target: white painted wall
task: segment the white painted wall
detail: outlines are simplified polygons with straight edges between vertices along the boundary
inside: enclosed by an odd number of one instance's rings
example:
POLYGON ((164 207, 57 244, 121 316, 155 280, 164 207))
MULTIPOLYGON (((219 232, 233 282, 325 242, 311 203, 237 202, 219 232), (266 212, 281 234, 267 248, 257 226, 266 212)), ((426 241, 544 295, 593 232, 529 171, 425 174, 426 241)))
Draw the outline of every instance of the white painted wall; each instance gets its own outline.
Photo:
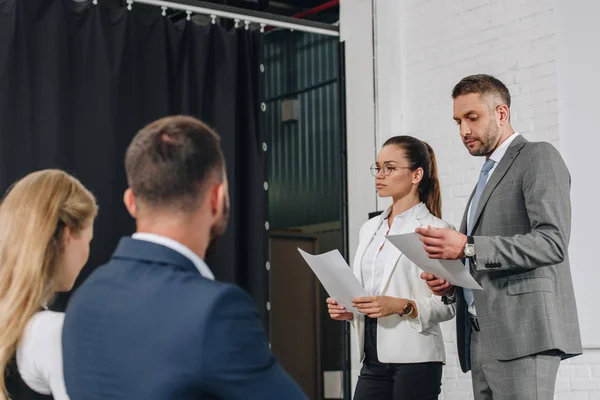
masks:
MULTIPOLYGON (((341 7, 342 40, 349 39, 347 46, 355 49, 346 62, 347 93, 349 142, 357 141, 356 145, 348 148, 351 247, 355 250, 358 228, 374 205, 373 179, 366 170, 373 161, 375 150, 390 136, 404 134, 416 136, 429 142, 436 151, 442 187, 444 218, 455 225, 459 224, 467 199, 476 182, 482 160, 469 155, 462 145, 452 117, 451 88, 464 76, 475 73, 491 73, 507 84, 513 97, 512 116, 513 126, 531 141, 547 141, 563 150, 559 132, 557 66, 557 0, 374 0, 375 37, 371 37, 370 0, 343 0, 341 7), (372 110, 373 89, 368 87, 367 79, 373 78, 373 69, 367 74, 373 40, 375 40, 376 68, 377 132, 366 124, 375 122, 372 110)), ((557 399, 600 400, 600 350, 586 350, 585 355, 562 364, 556 386, 557 399)), ((443 399, 472 399, 470 375, 461 372, 457 361, 454 325, 452 320, 444 326, 448 357, 443 386, 443 399)), ((589 26, 596 24, 596 39, 590 38, 580 56, 594 51, 597 57, 598 24, 594 21, 600 13, 591 12, 598 0, 577 0, 579 4, 573 7, 572 0, 558 0, 570 9, 570 29, 585 29, 577 26, 577 15, 589 14, 589 26)), ((586 133, 598 135, 593 129, 594 125, 587 125, 586 133)), ((600 65, 594 69, 584 69, 580 72, 600 71, 600 65)), ((383 209, 387 202, 377 201, 378 208, 383 209)))
MULTIPOLYGON (((348 190, 349 194, 348 204, 349 224, 348 228, 349 240, 349 260, 353 260, 358 244, 358 235, 360 227, 367 219, 368 213, 376 210, 376 192, 369 169, 375 158, 374 101, 373 79, 372 10, 371 0, 342 0, 340 7, 340 39, 345 42, 346 64, 346 89, 348 190)), ((354 361, 352 372, 354 388, 359 370, 359 364, 354 361)), ((352 338, 351 353, 352 360, 357 360, 357 353, 353 334, 352 338)))
POLYGON ((591 344, 600 349, 600 321, 597 308, 597 290, 594 283, 600 281, 600 269, 596 260, 596 250, 598 246, 597 228, 600 224, 600 213, 596 212, 600 195, 600 175, 600 166, 595 165, 600 144, 597 117, 600 106, 600 48, 598 44, 600 37, 600 25, 596 19, 600 14, 600 2, 591 0, 558 0, 558 64, 560 139, 560 147, 573 177, 571 190, 573 206, 572 235, 570 249, 572 264, 581 267, 573 269, 574 281, 581 319, 582 336, 585 344, 591 344))

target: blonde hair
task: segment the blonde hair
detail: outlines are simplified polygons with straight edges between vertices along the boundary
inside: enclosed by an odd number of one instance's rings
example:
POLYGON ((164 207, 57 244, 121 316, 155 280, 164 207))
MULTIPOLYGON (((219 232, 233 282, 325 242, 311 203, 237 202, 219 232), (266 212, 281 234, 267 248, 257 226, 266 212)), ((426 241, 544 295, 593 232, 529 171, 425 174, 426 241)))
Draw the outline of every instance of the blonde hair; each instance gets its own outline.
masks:
POLYGON ((0 400, 8 399, 5 381, 7 366, 15 355, 18 344, 31 317, 45 304, 49 303, 57 292, 54 284, 58 269, 57 262, 62 251, 62 239, 64 228, 68 227, 71 232, 78 234, 92 222, 97 213, 97 205, 94 196, 75 178, 63 171, 54 169, 48 169, 32 173, 15 183, 0 204, 0 400))

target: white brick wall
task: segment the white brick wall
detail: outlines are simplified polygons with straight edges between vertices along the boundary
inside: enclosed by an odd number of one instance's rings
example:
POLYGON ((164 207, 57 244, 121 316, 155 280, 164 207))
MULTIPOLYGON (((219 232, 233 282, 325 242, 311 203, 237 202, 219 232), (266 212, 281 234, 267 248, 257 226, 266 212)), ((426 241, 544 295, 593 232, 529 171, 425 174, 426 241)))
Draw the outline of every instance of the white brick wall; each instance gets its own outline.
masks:
POLYGON ((553 0, 522 1, 518 0, 464 0, 448 2, 415 0, 394 1, 380 0, 376 2, 377 38, 377 59, 379 146, 389 135, 410 134, 429 141, 437 150, 444 197, 444 216, 453 223, 459 221, 467 198, 476 182, 481 161, 468 155, 460 141, 452 117, 451 88, 465 75, 481 72, 491 73, 509 85, 513 99, 513 125, 531 140, 546 140, 558 146, 557 89, 553 0))
MULTIPOLYGON (((496 76, 508 85, 513 97, 512 126, 531 140, 545 140, 559 148, 558 120, 555 0, 374 0, 375 19, 377 111, 376 116, 378 129, 374 137, 378 149, 389 136, 401 134, 413 135, 429 142, 436 151, 442 187, 444 218, 455 225, 459 224, 468 196, 476 182, 481 160, 470 156, 461 143, 452 115, 451 88, 464 76, 474 73, 488 73, 496 76)), ((586 350, 585 354, 561 365, 556 385, 556 399, 600 400, 600 350, 586 350)), ((454 325, 453 320, 443 326, 449 362, 445 369, 442 400, 472 399, 470 376, 461 372, 457 361, 454 325)), ((366 3, 366 0, 343 0, 342 9, 350 10, 351 4, 366 3)), ((349 198, 351 209, 363 214, 368 211, 352 207, 354 192, 350 189, 349 198)), ((358 154, 348 153, 349 163, 358 158, 358 154)), ((347 74, 347 81, 366 77, 347 74)), ((387 202, 378 200, 378 208, 383 209, 387 202)), ((360 185, 373 185, 365 177, 360 185)), ((349 235, 356 234, 351 225, 349 235)), ((340 23, 344 27, 345 20, 343 15, 340 23)), ((364 58, 371 57, 365 50, 364 58)), ((363 31, 367 37, 371 32, 363 31)))
MULTIPOLYGON (((555 5, 554 0, 457 0, 444 2, 435 0, 405 0, 401 1, 379 0, 376 4, 376 22, 378 102, 378 147, 389 136, 404 134, 416 136, 429 142, 437 152, 444 203, 443 210, 445 219, 458 226, 468 198, 476 182, 481 160, 469 155, 460 141, 457 128, 452 120, 452 104, 450 92, 454 84, 468 74, 485 72, 495 75, 509 86, 513 98, 512 115, 513 126, 532 140, 545 140, 559 148, 556 64, 555 5)), ((588 350, 585 355, 562 364, 556 386, 556 399, 600 399, 600 350, 588 350)), ((454 320, 443 326, 447 345, 448 363, 445 372, 443 391, 445 400, 472 398, 470 376, 461 372, 457 359, 454 320)))

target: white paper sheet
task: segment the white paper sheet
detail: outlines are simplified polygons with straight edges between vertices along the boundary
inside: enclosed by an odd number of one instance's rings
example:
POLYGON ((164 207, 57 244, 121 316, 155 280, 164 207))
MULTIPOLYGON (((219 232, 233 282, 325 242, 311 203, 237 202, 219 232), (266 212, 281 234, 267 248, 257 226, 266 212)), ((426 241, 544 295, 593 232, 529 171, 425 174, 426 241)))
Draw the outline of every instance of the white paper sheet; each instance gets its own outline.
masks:
POLYGON ((425 272, 431 273, 440 278, 444 278, 454 286, 479 290, 484 290, 475 280, 467 270, 464 264, 458 260, 439 260, 430 258, 424 248, 423 244, 419 239, 420 234, 414 233, 407 233, 409 234, 393 235, 387 236, 387 239, 396 247, 410 260, 425 272))
POLYGON ((334 299, 341 305, 345 307, 348 312, 359 313, 352 305, 352 298, 367 296, 366 292, 359 281, 338 250, 331 251, 318 255, 312 255, 298 248, 298 250, 324 287, 330 297, 334 299))

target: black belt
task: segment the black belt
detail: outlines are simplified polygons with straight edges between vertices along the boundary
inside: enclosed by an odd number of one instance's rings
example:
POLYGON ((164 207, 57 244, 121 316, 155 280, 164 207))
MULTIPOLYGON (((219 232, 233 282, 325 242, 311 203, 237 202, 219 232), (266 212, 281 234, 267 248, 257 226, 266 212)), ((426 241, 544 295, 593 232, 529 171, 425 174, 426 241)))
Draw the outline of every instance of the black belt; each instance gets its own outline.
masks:
POLYGON ((473 330, 478 332, 479 330, 480 332, 480 328, 477 317, 474 315, 468 312, 468 321, 472 329, 473 330))

